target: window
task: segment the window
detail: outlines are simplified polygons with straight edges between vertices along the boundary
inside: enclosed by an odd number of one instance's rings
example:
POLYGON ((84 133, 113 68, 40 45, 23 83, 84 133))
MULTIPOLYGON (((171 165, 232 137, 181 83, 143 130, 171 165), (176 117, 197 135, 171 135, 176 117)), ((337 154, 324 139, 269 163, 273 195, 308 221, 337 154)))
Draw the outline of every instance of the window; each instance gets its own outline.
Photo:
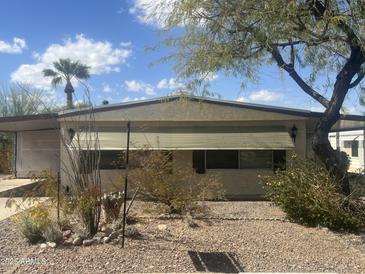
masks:
POLYGON ((240 168, 243 169, 272 169, 273 153, 271 150, 243 150, 241 151, 240 152, 240 168))
POLYGON ((286 168, 286 151, 284 150, 277 150, 273 151, 273 167, 274 171, 279 170, 277 169, 285 170, 286 168))
POLYGON ((100 153, 100 161, 99 168, 102 169, 124 169, 125 167, 125 151, 115 150, 101 150, 100 153))
POLYGON ((344 150, 348 155, 349 153, 351 157, 358 157, 359 155, 359 141, 357 140, 347 140, 343 142, 344 150))
MULTIPOLYGON (((100 154, 99 169, 109 170, 114 169, 121 169, 125 168, 124 159, 125 152, 118 150, 99 150, 100 154)), ((80 162, 80 173, 84 174, 91 173, 93 169, 97 168, 98 158, 99 156, 98 151, 84 150, 81 151, 79 156, 80 162)))
POLYGON ((205 172, 205 151, 203 150, 199 150, 197 151, 193 151, 193 168, 195 169, 196 173, 200 174, 204 174, 205 172))
POLYGON ((359 155, 359 142, 358 140, 354 140, 353 142, 352 140, 351 149, 351 156, 354 157, 358 157, 359 155))
POLYGON ((238 150, 208 150, 210 151, 206 151, 206 167, 209 169, 237 169, 239 165, 238 158, 238 150))

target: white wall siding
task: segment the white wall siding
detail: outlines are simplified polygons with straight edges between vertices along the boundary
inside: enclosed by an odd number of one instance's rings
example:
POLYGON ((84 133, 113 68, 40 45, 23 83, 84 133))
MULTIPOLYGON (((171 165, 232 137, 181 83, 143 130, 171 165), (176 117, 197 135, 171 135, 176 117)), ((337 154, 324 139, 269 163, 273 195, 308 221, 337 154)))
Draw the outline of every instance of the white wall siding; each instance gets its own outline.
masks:
POLYGON ((341 151, 343 151, 347 153, 349 157, 350 161, 350 165, 349 170, 351 172, 359 172, 364 170, 364 131, 360 130, 353 131, 341 132, 338 133, 334 132, 330 133, 329 138, 332 147, 335 149, 339 147, 341 151), (353 156, 351 147, 345 147, 345 142, 351 142, 353 141, 358 141, 358 156, 353 156), (339 134, 338 139, 336 142, 336 134, 339 134))

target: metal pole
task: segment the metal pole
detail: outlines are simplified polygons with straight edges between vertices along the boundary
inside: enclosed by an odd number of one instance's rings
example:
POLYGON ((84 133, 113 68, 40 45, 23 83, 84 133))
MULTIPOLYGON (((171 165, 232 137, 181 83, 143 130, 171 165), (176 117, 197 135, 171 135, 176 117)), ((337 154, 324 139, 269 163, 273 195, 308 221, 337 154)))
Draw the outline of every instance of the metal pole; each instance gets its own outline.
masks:
POLYGON ((130 133, 130 123, 128 120, 127 127, 127 146, 126 151, 125 170, 125 175, 124 192, 124 196, 123 215, 122 234, 122 248, 124 248, 125 239, 125 235, 126 217, 126 208, 127 198, 128 178, 128 169, 129 157, 129 153, 130 133))
POLYGON ((61 182, 60 176, 60 172, 57 172, 57 221, 60 226, 60 180, 61 182))
POLYGON ((17 178, 17 145, 18 141, 17 134, 19 133, 15 132, 14 141, 14 164, 13 162, 14 168, 13 166, 14 170, 13 171, 15 178, 17 178))

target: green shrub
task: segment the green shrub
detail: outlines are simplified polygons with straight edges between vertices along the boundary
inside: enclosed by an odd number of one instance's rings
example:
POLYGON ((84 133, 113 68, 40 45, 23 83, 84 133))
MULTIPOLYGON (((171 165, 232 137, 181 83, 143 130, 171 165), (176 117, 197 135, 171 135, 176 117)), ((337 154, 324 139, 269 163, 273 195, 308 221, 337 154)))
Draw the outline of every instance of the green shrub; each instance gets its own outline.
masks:
POLYGON ((295 155, 286 170, 278 170, 275 175, 262 178, 266 186, 267 194, 268 198, 285 211, 288 217, 293 220, 300 223, 312 226, 324 226, 334 230, 358 231, 364 228, 365 220, 365 213, 363 204, 358 200, 345 196, 337 191, 337 184, 333 176, 321 165, 312 161, 299 159, 295 155))

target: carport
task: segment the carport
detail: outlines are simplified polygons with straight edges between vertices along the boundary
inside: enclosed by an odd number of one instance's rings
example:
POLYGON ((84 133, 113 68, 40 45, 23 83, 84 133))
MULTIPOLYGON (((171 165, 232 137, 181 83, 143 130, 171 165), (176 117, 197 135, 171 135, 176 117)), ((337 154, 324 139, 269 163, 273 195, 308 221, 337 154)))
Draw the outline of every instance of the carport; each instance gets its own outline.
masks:
POLYGON ((14 138, 14 150, 13 175, 17 178, 27 178, 36 173, 43 170, 50 170, 58 173, 60 166, 59 153, 60 149, 59 130, 59 126, 56 113, 51 113, 49 114, 43 114, 12 117, 0 117, 0 132, 13 134, 14 138))

